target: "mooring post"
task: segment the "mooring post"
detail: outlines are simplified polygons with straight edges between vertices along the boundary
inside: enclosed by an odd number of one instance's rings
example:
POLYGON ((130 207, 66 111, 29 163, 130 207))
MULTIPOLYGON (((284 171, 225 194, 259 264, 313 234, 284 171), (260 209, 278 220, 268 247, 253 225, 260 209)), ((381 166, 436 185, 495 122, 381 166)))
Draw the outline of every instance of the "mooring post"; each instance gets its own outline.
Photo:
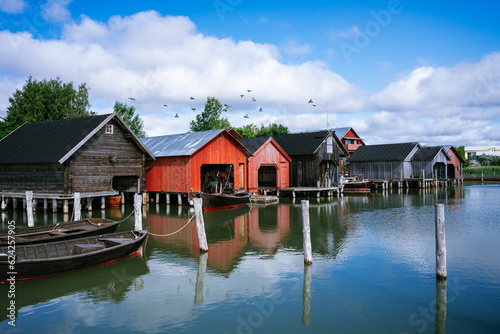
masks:
POLYGON ((31 191, 26 191, 26 207, 27 213, 28 225, 29 227, 33 227, 34 225, 33 206, 33 192, 31 191))
POLYGON ((208 257, 208 253, 207 252, 203 252, 201 253, 200 253, 198 270, 197 275, 195 287, 195 297, 194 302, 196 305, 203 304, 204 296, 205 275, 206 271, 208 257))
POLYGON ((206 252, 208 251, 208 247, 203 217, 202 199, 200 198, 193 198, 193 203, 195 214, 196 225, 199 244, 200 251, 202 252, 206 252))
POLYGON ((69 201, 66 199, 64 199, 63 202, 63 213, 68 214, 69 212, 69 201))
POLYGON ((74 219, 77 220, 81 220, 81 195, 79 192, 75 192, 74 195, 74 219))
POLYGON ((439 278, 446 279, 447 275, 446 256, 445 228, 444 204, 435 204, 435 229, 436 251, 436 276, 439 278))
POLYGON ((303 294, 303 300, 302 323, 304 325, 309 325, 311 316, 311 300, 312 296, 311 292, 312 272, 312 265, 306 264, 304 267, 304 271, 303 294))
POLYGON ((55 213, 57 212, 57 206, 58 208, 57 199, 52 199, 52 212, 55 213))
POLYGON ((304 261, 307 265, 312 263, 312 250, 310 232, 309 209, 309 200, 301 200, 302 209, 302 213, 303 235, 303 239, 304 257, 304 261))
POLYGON ((135 231, 139 231, 142 230, 142 197, 140 194, 136 193, 135 195, 134 193, 134 211, 135 223, 134 227, 135 231))
POLYGON ((101 210, 105 210, 106 206, 105 204, 106 202, 104 195, 103 197, 102 195, 101 200, 101 210))

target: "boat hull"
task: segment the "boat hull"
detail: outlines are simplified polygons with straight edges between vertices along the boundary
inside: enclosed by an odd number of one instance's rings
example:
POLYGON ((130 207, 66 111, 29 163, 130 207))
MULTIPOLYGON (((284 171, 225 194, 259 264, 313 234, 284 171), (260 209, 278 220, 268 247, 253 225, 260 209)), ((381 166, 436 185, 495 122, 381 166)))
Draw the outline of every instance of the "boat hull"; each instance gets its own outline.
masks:
POLYGON ((239 207, 244 206, 250 203, 250 195, 247 193, 238 193, 229 195, 227 194, 217 194, 201 193, 200 195, 203 201, 202 207, 206 210, 218 210, 231 209, 239 207))
POLYGON ((12 248, 0 247, 0 282, 3 282, 10 278, 17 280, 40 277, 99 265, 115 261, 138 252, 145 242, 148 235, 148 231, 139 231, 137 232, 129 231, 96 236, 42 244, 16 246, 14 252, 15 256, 14 267, 10 267, 11 263, 12 248))
POLYGON ((7 245, 9 241, 14 240, 16 245, 22 245, 60 241, 115 232, 120 222, 107 219, 94 218, 92 219, 85 219, 76 221, 53 224, 33 227, 14 228, 9 236, 9 230, 4 230, 0 231, 0 246, 7 245))
POLYGON ((369 180, 364 180, 362 181, 354 181, 348 182, 343 185, 343 191, 349 193, 368 193, 370 192, 373 185, 373 181, 369 180))

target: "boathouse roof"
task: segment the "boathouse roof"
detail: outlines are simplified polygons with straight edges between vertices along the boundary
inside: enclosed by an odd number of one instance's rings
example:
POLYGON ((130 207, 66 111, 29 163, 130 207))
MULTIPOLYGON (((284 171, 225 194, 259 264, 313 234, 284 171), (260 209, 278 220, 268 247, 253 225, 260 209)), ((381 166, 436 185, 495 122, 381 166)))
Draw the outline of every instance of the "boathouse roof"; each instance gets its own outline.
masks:
POLYGON ((432 161, 438 154, 441 150, 446 155, 447 159, 448 160, 452 160, 442 146, 438 146, 436 147, 424 147, 419 149, 412 158, 411 160, 414 161, 432 161))
POLYGON ((328 135, 332 134, 345 156, 349 155, 343 144, 340 141, 333 131, 325 130, 321 131, 278 135, 273 135, 272 137, 283 149, 289 156, 296 155, 307 155, 316 153, 316 152, 328 136, 328 135))
POLYGON ((350 162, 363 162, 386 161, 405 161, 409 156, 416 146, 420 147, 420 144, 416 142, 409 143, 384 144, 376 145, 372 145, 360 146, 351 156, 348 160, 350 162))
POLYGON ((63 163, 103 127, 115 117, 120 124, 130 132, 131 136, 139 148, 151 158, 153 157, 130 129, 116 113, 111 114, 97 115, 92 116, 57 120, 35 123, 25 123, 9 134, 0 141, 0 164, 29 163, 63 163))
POLYGON ((278 151, 289 161, 291 161, 291 159, 288 155, 278 143, 270 136, 263 136, 263 137, 241 138, 237 140, 245 147, 254 155, 268 142, 275 146, 278 151))
MULTIPOLYGON (((141 138, 142 143, 150 150, 155 157, 189 156, 194 153, 205 145, 216 136, 224 132, 234 139, 238 144, 239 142, 226 129, 217 129, 215 130, 211 130, 168 135, 152 137, 141 138)), ((243 145, 240 146, 244 151, 250 153, 243 145)))

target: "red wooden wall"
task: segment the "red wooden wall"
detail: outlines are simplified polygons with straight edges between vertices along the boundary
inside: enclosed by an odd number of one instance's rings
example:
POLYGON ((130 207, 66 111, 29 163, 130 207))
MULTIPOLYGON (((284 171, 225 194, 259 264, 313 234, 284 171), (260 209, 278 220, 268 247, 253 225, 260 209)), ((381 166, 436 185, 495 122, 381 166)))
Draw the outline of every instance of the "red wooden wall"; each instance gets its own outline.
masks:
POLYGON ((233 164, 234 182, 236 189, 241 183, 246 189, 246 175, 241 175, 238 168, 242 164, 244 173, 245 174, 247 167, 246 160, 247 158, 244 152, 240 147, 238 141, 224 131, 215 137, 191 156, 173 157, 157 157, 155 161, 148 161, 146 169, 146 190, 150 192, 183 193, 197 192, 201 191, 201 166, 204 164, 233 164))
POLYGON ((276 187, 277 189, 289 187, 289 166, 290 158, 283 153, 277 144, 271 137, 261 148, 254 153, 254 156, 248 159, 248 191, 253 192, 258 192, 258 171, 261 166, 272 166, 276 168, 277 172, 277 183, 276 187))

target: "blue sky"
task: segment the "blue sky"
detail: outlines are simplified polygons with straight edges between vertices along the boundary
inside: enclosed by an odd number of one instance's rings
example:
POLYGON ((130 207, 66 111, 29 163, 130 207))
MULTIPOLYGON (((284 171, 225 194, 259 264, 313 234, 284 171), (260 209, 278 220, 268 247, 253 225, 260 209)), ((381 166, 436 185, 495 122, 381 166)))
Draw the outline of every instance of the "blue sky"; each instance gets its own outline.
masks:
POLYGON ((86 82, 90 89, 91 109, 99 113, 111 112, 115 100, 134 105, 143 119, 149 136, 185 132, 208 96, 213 96, 230 105, 228 112, 223 114, 233 125, 282 123, 295 132, 322 129, 328 127, 352 126, 368 144, 417 141, 425 145, 447 144, 500 146, 500 26, 498 1, 477 1, 473 2, 400 0, 378 1, 269 1, 251 0, 169 1, 120 1, 42 0, 36 1, 0 0, 0 116, 5 115, 9 96, 24 83, 30 74, 37 79, 60 77, 63 81, 86 82))

